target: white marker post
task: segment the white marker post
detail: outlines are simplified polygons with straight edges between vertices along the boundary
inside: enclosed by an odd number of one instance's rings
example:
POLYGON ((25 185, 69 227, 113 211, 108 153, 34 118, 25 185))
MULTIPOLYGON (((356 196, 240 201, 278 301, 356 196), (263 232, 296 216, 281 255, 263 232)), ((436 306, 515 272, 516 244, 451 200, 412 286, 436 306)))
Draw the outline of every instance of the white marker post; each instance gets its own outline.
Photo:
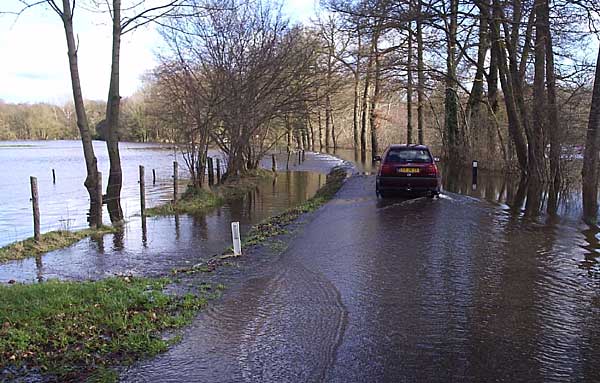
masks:
POLYGON ((240 237, 239 222, 233 222, 231 223, 232 233, 233 245, 234 255, 237 256, 241 255, 241 242, 240 237))
POLYGON ((473 160, 472 163, 472 189, 474 192, 477 188, 478 178, 478 162, 477 160, 473 160))

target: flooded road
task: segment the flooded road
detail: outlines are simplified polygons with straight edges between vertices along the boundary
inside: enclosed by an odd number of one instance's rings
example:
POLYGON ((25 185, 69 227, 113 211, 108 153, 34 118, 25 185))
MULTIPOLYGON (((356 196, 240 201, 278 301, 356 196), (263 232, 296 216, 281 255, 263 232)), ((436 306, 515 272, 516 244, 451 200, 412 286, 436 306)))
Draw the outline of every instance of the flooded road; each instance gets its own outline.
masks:
POLYGON ((251 272, 186 329, 182 342, 157 358, 141 362, 122 372, 124 382, 242 382, 421 382, 480 381, 529 382, 600 381, 596 363, 600 358, 600 268, 598 264, 598 232, 560 219, 543 223, 525 220, 502 203, 495 204, 447 191, 442 198, 431 200, 426 198, 381 200, 374 198, 374 176, 357 175, 350 178, 335 198, 311 218, 284 253, 251 272))

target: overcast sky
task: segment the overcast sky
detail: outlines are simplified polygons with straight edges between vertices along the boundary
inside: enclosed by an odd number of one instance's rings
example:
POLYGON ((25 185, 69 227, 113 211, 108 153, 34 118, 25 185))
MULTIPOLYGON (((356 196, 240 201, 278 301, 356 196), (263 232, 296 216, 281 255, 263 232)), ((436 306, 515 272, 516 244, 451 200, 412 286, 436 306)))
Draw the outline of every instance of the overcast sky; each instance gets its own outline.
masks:
MULTIPOLYGON (((0 14, 0 99, 13 103, 24 103, 47 102, 57 104, 62 104, 71 100, 72 95, 65 37, 61 22, 58 16, 47 7, 37 7, 27 11, 16 20, 14 16, 0 14)), ((78 10, 75 16, 75 28, 79 41, 79 67, 84 99, 104 100, 107 96, 110 70, 111 32, 109 16, 78 10)), ((136 91, 141 84, 141 76, 156 65, 156 48, 160 38, 152 26, 125 35, 122 42, 121 55, 121 95, 127 97, 136 91)), ((284 0, 284 11, 293 21, 306 21, 314 14, 315 0, 284 0)), ((0 10, 12 10, 19 9, 19 0, 0 0, 0 10)))

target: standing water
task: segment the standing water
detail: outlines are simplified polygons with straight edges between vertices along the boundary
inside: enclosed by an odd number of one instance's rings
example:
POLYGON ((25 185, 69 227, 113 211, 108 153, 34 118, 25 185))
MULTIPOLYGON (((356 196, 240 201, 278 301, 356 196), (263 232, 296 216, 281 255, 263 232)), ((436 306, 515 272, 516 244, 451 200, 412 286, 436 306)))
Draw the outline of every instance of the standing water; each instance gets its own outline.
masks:
MULTIPOLYGON (((330 155, 307 153, 305 163, 299 164, 293 158, 289 165, 290 171, 281 171, 275 179, 264 179, 253 191, 206 214, 147 218, 147 232, 142 231, 139 203, 138 164, 146 167, 146 206, 151 207, 172 199, 172 161, 176 156, 171 148, 163 145, 123 143, 121 147, 124 182, 122 193, 122 203, 127 223, 123 233, 105 235, 100 238, 87 238, 68 248, 51 252, 39 258, 10 262, 0 266, 0 282, 41 280, 50 278, 71 279, 96 279, 117 274, 148 275, 159 275, 176 268, 187 267, 222 251, 231 244, 230 223, 239 220, 242 234, 246 233, 252 225, 309 199, 325 182, 327 171, 341 162, 330 155), (152 185, 152 169, 157 169, 157 185, 152 185)), ((73 141, 52 142, 0 143, 0 161, 9 165, 2 170, 10 169, 10 175, 1 174, 0 181, 0 245, 32 236, 31 204, 29 200, 29 175, 38 176, 42 231, 85 228, 89 201, 83 184, 85 169, 80 143, 73 141), (52 168, 57 172, 56 184, 52 183, 52 168)), ((100 169, 107 172, 108 162, 102 142, 96 142, 95 147, 100 169)), ((278 169, 285 170, 284 155, 279 155, 278 169)), ((179 159, 181 179, 185 178, 184 162, 179 159)), ((262 165, 270 167, 270 160, 262 165)), ((106 210, 103 219, 108 220, 106 210)))

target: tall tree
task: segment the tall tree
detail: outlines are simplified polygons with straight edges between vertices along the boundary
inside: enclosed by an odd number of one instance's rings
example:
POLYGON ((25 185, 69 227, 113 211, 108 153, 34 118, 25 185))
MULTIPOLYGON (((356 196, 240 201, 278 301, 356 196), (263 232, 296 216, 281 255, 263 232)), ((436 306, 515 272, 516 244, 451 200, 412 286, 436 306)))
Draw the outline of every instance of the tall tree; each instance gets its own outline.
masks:
POLYGON ((598 184, 600 141, 600 49, 599 51, 596 66, 594 85, 585 145, 582 173, 583 216, 584 220, 589 223, 595 225, 597 224, 598 201, 598 184))
POLYGON ((69 0, 62 0, 62 8, 53 0, 46 0, 47 4, 59 15, 62 21, 65 32, 73 97, 75 108, 77 123, 81 138, 86 166, 87 175, 84 184, 88 192, 90 200, 90 225, 94 227, 98 225, 97 216, 102 207, 99 203, 97 190, 98 174, 97 162, 92 144, 92 138, 89 127, 82 93, 79 73, 78 56, 78 48, 75 40, 73 24, 73 20, 75 8, 75 1, 72 5, 69 0))
POLYGON ((446 57, 446 67, 445 98, 444 102, 445 110, 445 127, 446 141, 448 148, 448 156, 453 161, 460 160, 461 154, 460 148, 461 144, 459 121, 459 103, 458 88, 457 67, 458 61, 456 52, 457 46, 458 12, 458 0, 450 0, 449 7, 446 11, 445 20, 446 28, 446 44, 447 48, 446 57))
MULTIPOLYGON (((413 112, 413 48, 413 39, 412 20, 408 25, 408 40, 407 63, 407 99, 406 103, 407 113, 407 132, 406 143, 410 145, 413 141, 413 124, 412 120, 413 112)), ((412 7, 412 0, 411 2, 411 9, 412 7)))
POLYGON ((425 84, 424 61, 423 54, 424 50, 423 35, 423 16, 421 0, 416 0, 417 5, 416 12, 416 29, 417 51, 417 120, 418 144, 424 144, 424 114, 425 92, 425 84))

